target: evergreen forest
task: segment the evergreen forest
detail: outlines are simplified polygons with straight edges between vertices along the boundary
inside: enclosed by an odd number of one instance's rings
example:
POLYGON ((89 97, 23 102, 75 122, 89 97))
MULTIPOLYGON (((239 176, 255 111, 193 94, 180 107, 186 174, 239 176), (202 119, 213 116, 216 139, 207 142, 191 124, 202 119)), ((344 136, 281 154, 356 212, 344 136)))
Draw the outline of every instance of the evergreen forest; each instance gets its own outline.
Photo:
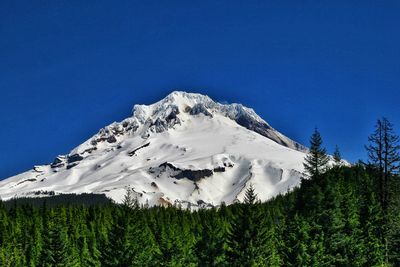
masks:
MULTIPOLYGON (((41 202, 12 200, 0 203, 0 266, 300 266, 400 266, 400 257, 399 146, 399 139, 388 120, 383 118, 378 121, 366 147, 369 161, 350 165, 343 161, 337 147, 332 157, 328 156, 317 128, 311 138, 310 151, 304 162, 306 172, 299 187, 264 203, 259 202, 255 188, 250 184, 243 202, 227 206, 223 203, 214 208, 189 211, 178 207, 142 207, 128 192, 122 205, 109 201, 71 202, 69 197, 58 199, 55 206, 50 198, 41 202)), ((85 199, 91 198, 86 194, 85 199)))

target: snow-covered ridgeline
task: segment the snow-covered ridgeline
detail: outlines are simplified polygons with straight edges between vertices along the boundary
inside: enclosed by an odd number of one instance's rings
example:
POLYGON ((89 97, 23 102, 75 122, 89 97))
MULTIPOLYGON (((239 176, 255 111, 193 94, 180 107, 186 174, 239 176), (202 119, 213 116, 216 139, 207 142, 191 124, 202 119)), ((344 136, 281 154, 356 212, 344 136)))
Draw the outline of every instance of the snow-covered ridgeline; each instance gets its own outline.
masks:
POLYGON ((148 202, 153 205, 178 202, 196 205, 217 205, 222 201, 229 203, 242 199, 244 190, 252 182, 255 186, 260 198, 264 200, 286 191, 299 184, 306 148, 286 137, 274 129, 251 109, 238 104, 225 105, 215 102, 207 96, 182 92, 173 92, 161 101, 151 105, 135 105, 132 116, 120 122, 116 122, 102 129, 94 136, 74 149, 67 155, 57 157, 52 164, 36 167, 32 170, 0 182, 0 197, 7 198, 18 196, 39 196, 52 191, 57 193, 84 192, 104 193, 117 201, 121 200, 127 188, 133 188, 141 202, 148 202))

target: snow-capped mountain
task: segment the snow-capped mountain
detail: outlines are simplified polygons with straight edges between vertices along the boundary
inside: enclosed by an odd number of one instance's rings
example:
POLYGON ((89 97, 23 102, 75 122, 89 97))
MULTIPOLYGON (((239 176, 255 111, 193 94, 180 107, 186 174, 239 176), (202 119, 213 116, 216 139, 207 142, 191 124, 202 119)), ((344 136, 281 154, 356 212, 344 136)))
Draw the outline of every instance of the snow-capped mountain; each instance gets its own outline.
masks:
POLYGON ((241 201, 248 186, 253 184, 260 199, 265 200, 291 189, 299 184, 303 168, 302 163, 307 149, 274 129, 251 109, 239 104, 220 104, 204 95, 182 92, 173 92, 161 101, 151 105, 135 105, 132 116, 120 122, 116 122, 102 129, 98 133, 66 155, 59 156, 49 165, 36 166, 27 172, 0 181, 0 197, 4 199, 26 196, 40 196, 51 193, 82 193, 86 192, 103 193, 118 202, 122 201, 128 187, 135 191, 140 202, 152 205, 178 203, 204 206, 209 205, 218 205, 222 202, 229 204, 237 200, 241 201))

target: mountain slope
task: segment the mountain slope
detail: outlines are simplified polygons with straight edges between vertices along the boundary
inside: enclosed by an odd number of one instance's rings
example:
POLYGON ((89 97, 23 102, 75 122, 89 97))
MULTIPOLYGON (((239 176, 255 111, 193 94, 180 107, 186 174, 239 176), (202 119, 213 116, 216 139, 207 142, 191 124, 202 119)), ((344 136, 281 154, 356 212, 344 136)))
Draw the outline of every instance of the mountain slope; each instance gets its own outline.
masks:
POLYGON ((16 196, 39 196, 50 192, 61 193, 82 192, 104 193, 118 202, 122 200, 127 188, 132 188, 141 203, 147 202, 151 205, 179 202, 194 205, 218 205, 223 201, 229 204, 237 200, 242 200, 246 188, 252 182, 261 200, 266 200, 299 184, 306 148, 284 136, 259 117, 254 111, 239 104, 224 105, 215 102, 207 96, 182 92, 173 92, 162 100, 152 105, 134 105, 133 116, 118 123, 114 123, 102 129, 94 136, 74 149, 67 155, 57 157, 51 165, 36 166, 31 170, 0 182, 0 197, 6 199, 16 196))

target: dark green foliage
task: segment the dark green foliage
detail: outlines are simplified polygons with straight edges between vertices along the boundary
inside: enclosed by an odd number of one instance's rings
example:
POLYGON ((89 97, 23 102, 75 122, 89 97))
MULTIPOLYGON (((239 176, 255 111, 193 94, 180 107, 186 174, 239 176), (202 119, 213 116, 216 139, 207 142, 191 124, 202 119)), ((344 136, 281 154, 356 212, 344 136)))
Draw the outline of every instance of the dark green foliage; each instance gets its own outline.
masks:
POLYGON ((319 132, 316 128, 311 136, 310 143, 310 150, 308 154, 305 159, 304 166, 307 175, 311 178, 317 177, 321 174, 326 171, 328 162, 329 162, 329 158, 326 152, 326 149, 322 147, 322 139, 319 132))
POLYGON ((381 239, 385 249, 385 261, 387 265, 390 258, 394 259, 399 257, 395 255, 388 255, 390 254, 389 250, 399 244, 396 230, 400 226, 398 222, 398 216, 399 212, 396 208, 400 207, 398 199, 399 193, 399 181, 398 172, 400 168, 400 153, 399 136, 395 134, 392 124, 385 117, 377 121, 374 132, 368 137, 369 144, 366 148, 368 152, 370 166, 372 167, 377 179, 379 200, 382 211, 382 230, 381 239))
POLYGON ((335 162, 335 165, 338 166, 341 164, 341 160, 342 160, 341 154, 339 150, 339 148, 336 144, 335 149, 333 154, 333 158, 335 162))
POLYGON ((103 194, 89 194, 83 193, 85 194, 65 194, 48 197, 30 198, 25 197, 12 199, 3 202, 6 208, 11 208, 16 205, 32 205, 36 207, 42 207, 46 201, 47 207, 56 207, 62 205, 76 205, 81 206, 79 205, 91 206, 104 204, 108 204, 112 201, 103 194))
POLYGON ((258 204, 236 204, 232 207, 234 216, 231 223, 231 228, 228 235, 228 257, 231 266, 248 266, 261 265, 265 264, 266 241, 267 237, 266 232, 268 230, 265 221, 266 217, 262 210, 258 204))
POLYGON ((391 195, 390 188, 392 181, 396 178, 395 174, 399 171, 400 165, 400 147, 399 142, 400 138, 394 132, 393 125, 385 118, 378 119, 374 133, 369 136, 369 144, 366 148, 368 152, 369 160, 370 164, 377 173, 379 189, 379 197, 385 217, 391 201, 391 195))
POLYGON ((129 205, 105 204, 91 206, 81 205, 63 205, 48 208, 46 200, 41 208, 16 202, 8 209, 0 201, 0 266, 384 266, 386 259, 386 249, 382 241, 386 226, 390 234, 387 251, 389 264, 399 267, 399 206, 395 200, 390 207, 390 225, 384 226, 383 213, 378 194, 379 186, 375 169, 359 165, 352 167, 338 166, 314 178, 304 180, 300 187, 285 195, 280 195, 265 203, 259 203, 252 185, 246 193, 245 202, 228 206, 222 205, 217 209, 190 211, 169 207, 140 208, 135 205, 130 209, 129 205))
POLYGON ((71 252, 74 246, 69 244, 66 221, 66 216, 65 209, 61 207, 57 212, 53 210, 50 210, 49 214, 44 214, 45 218, 44 217, 43 246, 41 252, 40 258, 39 262, 41 266, 72 266, 72 264, 76 259, 75 255, 71 252))
POLYGON ((124 197, 123 201, 123 205, 127 208, 131 208, 131 209, 140 207, 139 206, 138 200, 134 195, 134 190, 132 188, 128 188, 124 197))
POLYGON ((255 204, 255 203, 257 200, 257 193, 256 195, 255 190, 252 183, 249 187, 246 191, 245 194, 244 203, 247 204, 255 204))
POLYGON ((101 259, 104 266, 117 266, 121 267, 125 266, 129 266, 129 256, 127 234, 127 230, 129 218, 120 215, 114 214, 118 216, 114 221, 110 230, 108 234, 108 239, 104 243, 101 249, 102 252, 101 259))
POLYGON ((225 216, 218 216, 217 210, 213 209, 209 211, 199 211, 200 227, 200 236, 198 241, 195 246, 195 248, 199 266, 225 266, 226 261, 227 238, 229 227, 230 225, 225 216))

